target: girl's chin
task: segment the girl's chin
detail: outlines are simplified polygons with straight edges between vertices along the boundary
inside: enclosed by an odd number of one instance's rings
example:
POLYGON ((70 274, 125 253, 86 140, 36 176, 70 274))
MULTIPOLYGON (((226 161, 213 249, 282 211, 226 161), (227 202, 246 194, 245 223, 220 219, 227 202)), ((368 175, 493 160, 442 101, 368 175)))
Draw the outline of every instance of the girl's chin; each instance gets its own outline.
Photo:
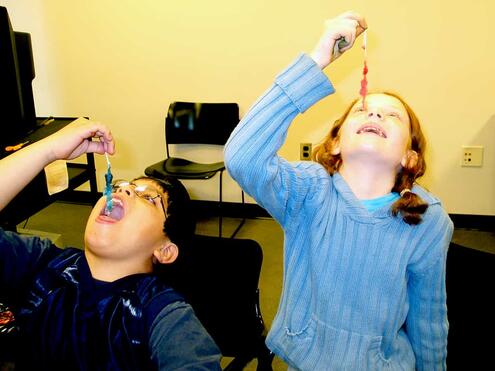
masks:
POLYGON ((382 166, 385 165, 388 167, 395 167, 400 164, 402 158, 397 158, 393 154, 382 149, 370 148, 359 148, 361 149, 348 152, 343 155, 344 164, 350 164, 356 162, 361 164, 374 165, 378 165, 382 166))
POLYGON ((364 145, 345 152, 344 156, 344 162, 347 157, 348 159, 355 158, 361 158, 366 161, 384 159, 382 158, 390 157, 390 153, 383 148, 369 145, 364 145))

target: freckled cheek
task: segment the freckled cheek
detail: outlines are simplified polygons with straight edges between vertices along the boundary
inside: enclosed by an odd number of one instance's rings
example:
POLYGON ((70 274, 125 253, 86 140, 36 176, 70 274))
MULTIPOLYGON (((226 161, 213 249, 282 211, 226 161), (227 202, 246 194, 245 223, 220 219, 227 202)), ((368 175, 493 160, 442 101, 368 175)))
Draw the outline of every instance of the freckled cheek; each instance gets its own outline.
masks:
POLYGON ((389 151, 390 155, 391 155, 396 158, 401 159, 406 153, 409 148, 409 144, 407 140, 404 140, 404 138, 398 138, 398 139, 392 142, 390 142, 389 151))
POLYGON ((406 150, 409 149, 411 141, 409 133, 406 131, 404 132, 403 132, 399 140, 400 146, 406 150))
POLYGON ((344 125, 340 130, 338 135, 338 139, 340 142, 344 142, 352 140, 354 138, 354 134, 357 132, 357 127, 347 123, 347 126, 345 123, 344 125))
POLYGON ((357 131, 357 130, 361 123, 357 121, 354 119, 348 119, 350 120, 344 122, 340 129, 340 135, 346 135, 349 133, 357 131))

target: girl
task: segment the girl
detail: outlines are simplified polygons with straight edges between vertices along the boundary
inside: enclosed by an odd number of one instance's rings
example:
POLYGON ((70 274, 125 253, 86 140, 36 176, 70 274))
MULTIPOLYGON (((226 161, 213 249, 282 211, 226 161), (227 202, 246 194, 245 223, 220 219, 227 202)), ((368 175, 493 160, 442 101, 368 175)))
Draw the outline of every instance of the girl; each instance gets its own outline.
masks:
POLYGON ((367 96, 365 105, 361 100, 355 101, 330 131, 323 144, 315 149, 314 162, 289 163, 277 155, 292 119, 335 90, 322 70, 353 45, 355 38, 367 28, 364 18, 355 13, 346 13, 326 23, 326 28, 311 56, 302 55, 277 77, 274 85, 257 101, 232 134, 225 148, 225 163, 233 178, 282 225, 285 233, 284 262, 284 286, 278 311, 267 339, 268 347, 286 362, 293 370, 445 370, 448 325, 446 307, 445 278, 446 253, 453 229, 452 223, 436 198, 413 182, 424 173, 424 140, 417 118, 407 104, 397 96, 389 94, 374 94, 367 96), (348 45, 340 50, 335 45, 343 37, 348 45))

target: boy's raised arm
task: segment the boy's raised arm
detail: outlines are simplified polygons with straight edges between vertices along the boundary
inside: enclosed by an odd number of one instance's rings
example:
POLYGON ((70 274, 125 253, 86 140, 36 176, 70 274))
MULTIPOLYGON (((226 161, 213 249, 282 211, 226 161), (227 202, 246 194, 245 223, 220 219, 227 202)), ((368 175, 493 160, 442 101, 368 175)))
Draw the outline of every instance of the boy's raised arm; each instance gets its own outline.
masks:
POLYGON ((61 159, 71 160, 83 154, 92 152, 102 154, 106 153, 113 154, 115 149, 115 144, 110 130, 102 124, 79 118, 57 132, 10 155, 0 161, 0 211, 47 165, 56 160, 61 159), (96 138, 100 140, 92 141, 92 138, 96 138))

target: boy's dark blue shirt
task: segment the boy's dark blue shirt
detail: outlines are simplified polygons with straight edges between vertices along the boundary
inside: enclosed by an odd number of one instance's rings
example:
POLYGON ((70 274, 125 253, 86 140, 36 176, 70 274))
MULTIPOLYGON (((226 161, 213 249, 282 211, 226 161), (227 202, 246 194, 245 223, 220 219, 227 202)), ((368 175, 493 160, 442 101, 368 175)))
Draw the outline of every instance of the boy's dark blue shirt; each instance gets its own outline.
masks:
POLYGON ((7 303, 13 308, 20 329, 16 369, 140 370, 188 368, 198 370, 219 369, 219 350, 194 315, 191 307, 174 291, 152 274, 137 274, 125 277, 111 283, 96 281, 92 277, 83 252, 77 249, 61 250, 48 241, 37 238, 26 238, 0 229, 0 301, 7 303))

